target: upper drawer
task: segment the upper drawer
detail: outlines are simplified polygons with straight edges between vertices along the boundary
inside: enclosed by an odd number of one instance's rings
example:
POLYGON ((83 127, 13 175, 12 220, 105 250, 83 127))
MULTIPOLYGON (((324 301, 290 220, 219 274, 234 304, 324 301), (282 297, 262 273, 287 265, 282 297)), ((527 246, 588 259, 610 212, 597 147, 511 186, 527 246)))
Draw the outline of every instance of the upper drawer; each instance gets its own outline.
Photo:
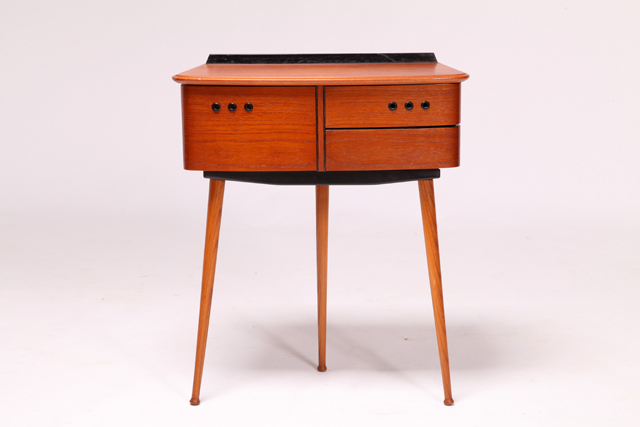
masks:
POLYGON ((212 171, 293 171, 316 170, 316 134, 316 89, 312 87, 264 87, 200 86, 182 85, 184 169, 212 171), (230 103, 236 106, 233 112, 229 107, 230 103))
POLYGON ((434 84, 428 85, 366 86, 329 86, 325 88, 325 128, 366 128, 389 127, 415 127, 457 125, 460 121, 460 84, 434 84))

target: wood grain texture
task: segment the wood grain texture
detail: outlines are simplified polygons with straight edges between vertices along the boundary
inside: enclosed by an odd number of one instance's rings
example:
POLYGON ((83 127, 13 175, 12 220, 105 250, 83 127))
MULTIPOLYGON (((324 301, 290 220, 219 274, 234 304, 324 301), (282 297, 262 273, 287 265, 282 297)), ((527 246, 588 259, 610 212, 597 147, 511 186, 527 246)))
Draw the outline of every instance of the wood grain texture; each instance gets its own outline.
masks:
POLYGON ((207 340, 212 300, 213 286, 215 274, 222 210, 225 181, 219 180, 210 180, 204 255, 200 309, 198 329, 195 367, 192 397, 190 401, 191 405, 199 405, 201 399, 199 399, 204 362, 207 340))
POLYGON ((324 86, 317 86, 317 124, 318 122, 317 130, 318 134, 317 141, 317 171, 322 172, 326 171, 325 162, 325 128, 324 124, 325 118, 324 90, 325 90, 324 86))
POLYGON ((293 171, 316 170, 316 91, 314 87, 250 87, 218 86, 192 86, 182 85, 184 168, 190 170, 229 171, 293 171), (221 110, 215 113, 211 107, 214 102, 221 104, 221 110), (238 106, 235 112, 229 111, 228 104, 233 102, 238 106), (248 113, 243 107, 249 101, 254 109, 248 113))
POLYGON ((327 128, 373 128, 396 127, 440 126, 455 125, 460 123, 460 84, 434 84, 430 85, 365 86, 333 86, 325 88, 326 114, 325 120, 327 128), (397 110, 391 111, 388 106, 392 101, 397 103, 397 110), (426 110, 421 107, 422 101, 428 101, 431 106, 426 110), (408 100, 414 104, 411 110, 406 109, 405 104, 408 100))
POLYGON ((253 86, 326 85, 428 84, 437 83, 459 83, 469 78, 467 74, 440 63, 349 63, 347 64, 206 64, 173 76, 173 80, 181 84, 198 85, 244 85, 253 86))
POLYGON ((327 301, 327 274, 328 252, 328 219, 329 197, 329 186, 325 185, 318 185, 316 188, 316 233, 317 255, 317 282, 318 304, 318 340, 319 358, 318 371, 323 372, 327 370, 326 363, 326 343, 327 301))
POLYGON ((447 342, 440 263, 434 190, 433 180, 423 180, 418 181, 422 215, 431 291, 440 361, 445 397, 444 404, 448 406, 453 405, 454 402, 452 396, 447 342))
POLYGON ((443 128, 389 129, 326 130, 326 171, 373 170, 426 169, 453 167, 459 166, 459 127, 447 127, 443 128))

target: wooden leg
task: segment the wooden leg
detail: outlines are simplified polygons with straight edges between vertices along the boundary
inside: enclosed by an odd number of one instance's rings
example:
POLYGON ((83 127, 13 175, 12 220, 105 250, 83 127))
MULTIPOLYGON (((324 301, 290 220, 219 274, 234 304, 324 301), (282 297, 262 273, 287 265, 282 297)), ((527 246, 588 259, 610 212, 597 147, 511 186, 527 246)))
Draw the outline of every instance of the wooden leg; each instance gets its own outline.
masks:
POLYGON ((328 217, 329 189, 329 185, 318 185, 316 188, 316 226, 317 260, 317 279, 318 301, 318 330, 319 352, 319 360, 318 371, 323 372, 327 370, 325 361, 326 355, 326 319, 327 297, 327 269, 328 247, 328 217))
POLYGON ((422 180, 418 181, 424 232, 427 256, 431 290, 440 360, 445 396, 444 404, 448 406, 453 405, 454 402, 452 397, 446 331, 440 266, 439 251, 435 205, 434 188, 433 180, 422 180))
POLYGON ((219 237, 225 181, 211 179, 210 182, 204 256, 200 307, 196 355, 194 379, 192 397, 190 401, 191 405, 199 405, 200 401, 199 398, 207 340, 211 306, 219 237))

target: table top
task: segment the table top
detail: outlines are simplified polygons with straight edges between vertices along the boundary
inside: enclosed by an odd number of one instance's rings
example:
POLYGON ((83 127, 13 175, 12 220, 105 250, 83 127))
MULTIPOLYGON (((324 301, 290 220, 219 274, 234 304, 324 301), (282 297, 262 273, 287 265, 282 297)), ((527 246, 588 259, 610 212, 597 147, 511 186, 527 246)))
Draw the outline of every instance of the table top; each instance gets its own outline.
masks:
POLYGON ((194 85, 233 85, 266 86, 339 85, 369 85, 432 84, 461 83, 467 79, 470 75, 437 62, 433 54, 395 54, 399 59, 394 59, 394 54, 375 54, 355 56, 351 62, 349 55, 292 55, 304 59, 295 63, 287 60, 288 55, 274 55, 274 61, 265 60, 266 55, 210 55, 208 63, 173 76, 173 80, 181 84, 194 85), (317 57, 317 60, 310 61, 305 59, 317 57), (256 58, 253 64, 250 57, 256 58), (321 62, 323 57, 328 58, 321 62))

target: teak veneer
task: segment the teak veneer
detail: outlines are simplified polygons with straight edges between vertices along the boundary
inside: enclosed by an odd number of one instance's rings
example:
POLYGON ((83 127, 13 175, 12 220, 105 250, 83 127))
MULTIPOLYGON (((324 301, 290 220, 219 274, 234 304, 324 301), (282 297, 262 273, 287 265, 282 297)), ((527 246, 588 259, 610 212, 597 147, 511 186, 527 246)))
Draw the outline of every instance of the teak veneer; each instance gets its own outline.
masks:
POLYGON ((194 86, 182 85, 183 108, 184 164, 186 170, 251 171, 294 171, 317 170, 317 147, 316 89, 312 87, 240 87, 218 86, 194 86), (214 102, 221 104, 221 109, 215 113, 211 107, 214 102), (238 108, 234 111, 228 110, 229 103, 235 103, 238 108), (248 102, 253 106, 249 113, 243 108, 248 102))
POLYGON ((460 123, 460 84, 433 84, 427 85, 369 86, 337 86, 327 87, 325 92, 326 114, 325 124, 326 128, 375 128, 398 127, 423 127, 456 125, 460 123), (399 100, 396 110, 391 111, 388 107, 389 100, 399 100), (403 105, 407 102, 413 102, 412 110, 407 110, 403 105), (430 102, 426 110, 420 106, 423 101, 430 102))
POLYGON ((318 327, 319 371, 326 372, 327 269, 329 185, 354 185, 377 184, 418 180, 432 299, 446 405, 453 405, 441 278, 433 180, 441 175, 439 169, 459 166, 460 114, 460 85, 469 75, 439 63, 431 52, 408 54, 224 55, 210 55, 206 64, 172 77, 182 85, 182 104, 184 169, 203 171, 210 182, 200 309, 193 390, 191 404, 200 404, 200 392, 212 299, 225 180, 286 185, 316 185, 318 327))
POLYGON ((290 85, 294 86, 307 85, 366 85, 459 83, 468 79, 468 75, 439 63, 379 63, 371 64, 347 63, 345 64, 206 64, 176 75, 172 78, 180 84, 197 85, 214 85, 275 86, 290 85))

